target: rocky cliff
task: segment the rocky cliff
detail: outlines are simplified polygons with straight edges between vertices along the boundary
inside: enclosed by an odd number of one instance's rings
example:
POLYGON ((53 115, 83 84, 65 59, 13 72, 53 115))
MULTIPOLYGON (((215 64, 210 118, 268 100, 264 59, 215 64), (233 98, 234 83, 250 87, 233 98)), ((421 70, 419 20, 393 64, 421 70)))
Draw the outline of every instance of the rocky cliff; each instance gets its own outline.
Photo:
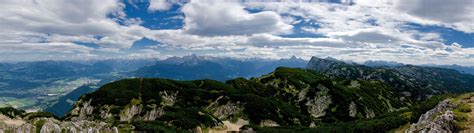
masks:
MULTIPOLYGON (((68 120, 62 121, 50 116, 46 115, 47 113, 36 112, 38 113, 25 113, 24 111, 8 109, 10 110, 7 112, 2 112, 0 115, 0 133, 8 132, 21 133, 39 132, 44 133, 50 133, 73 132, 97 132, 114 133, 118 133, 118 128, 113 126, 110 124, 104 122, 81 120, 68 120), (16 114, 7 116, 3 114, 16 114), (13 112, 24 112, 20 114, 13 112)), ((7 108, 0 108, 0 110, 4 110, 7 108)))
POLYGON ((472 109, 474 109, 474 93, 465 93, 467 94, 457 95, 458 96, 448 98, 440 102, 433 108, 420 116, 417 122, 412 124, 405 132, 470 132, 474 131, 472 119, 474 118, 473 114, 472 109))
POLYGON ((457 106, 457 105, 452 102, 448 99, 441 102, 434 108, 428 111, 424 114, 422 114, 417 123, 412 124, 408 130, 406 131, 409 132, 453 132, 456 130, 455 127, 455 116, 452 110, 457 106))
POLYGON ((411 98, 417 100, 421 100, 426 99, 433 95, 449 92, 457 92, 455 93, 474 91, 474 75, 464 74, 460 73, 457 71, 450 69, 431 67, 425 67, 409 65, 392 66, 382 67, 372 67, 339 61, 334 59, 323 59, 316 57, 312 57, 307 66, 307 68, 318 72, 319 73, 335 78, 370 80, 376 80, 387 84, 393 87, 402 99, 411 98))

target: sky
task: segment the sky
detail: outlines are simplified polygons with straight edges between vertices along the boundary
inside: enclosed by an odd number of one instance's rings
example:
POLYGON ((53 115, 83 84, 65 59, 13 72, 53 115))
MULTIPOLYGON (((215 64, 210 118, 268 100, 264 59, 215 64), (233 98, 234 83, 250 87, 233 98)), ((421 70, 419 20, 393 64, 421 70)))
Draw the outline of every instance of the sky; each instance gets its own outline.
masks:
POLYGON ((0 61, 72 60, 101 59, 112 59, 163 58, 193 54, 207 56, 243 58, 261 58, 276 59, 294 56, 308 59, 313 56, 333 58, 357 62, 369 60, 382 60, 413 64, 456 64, 474 67, 474 0, 468 0, 290 0, 281 0, 274 2, 263 0, 99 0, 2 0, 0 6, 0 61))

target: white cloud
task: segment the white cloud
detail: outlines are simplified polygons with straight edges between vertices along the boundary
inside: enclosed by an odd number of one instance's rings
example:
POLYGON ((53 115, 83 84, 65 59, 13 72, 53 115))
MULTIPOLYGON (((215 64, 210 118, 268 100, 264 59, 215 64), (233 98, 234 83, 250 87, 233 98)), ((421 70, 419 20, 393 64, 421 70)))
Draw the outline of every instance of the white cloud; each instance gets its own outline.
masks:
POLYGON ((167 2, 167 0, 150 0, 150 4, 148 8, 148 10, 153 11, 158 11, 169 10, 171 8, 172 4, 172 3, 167 2))
MULTIPOLYGON (((98 44, 104 47, 125 49, 130 47, 134 41, 139 40, 148 29, 138 26, 142 21, 138 18, 126 18, 126 14, 123 12, 124 4, 116 0, 103 0, 99 1, 93 0, 69 1, 63 0, 47 0, 43 1, 27 0, 20 0, 16 1, 6 1, 0 4, 0 34, 0 45, 13 45, 7 47, 11 48, 28 46, 33 47, 38 47, 36 52, 49 51, 39 47, 52 47, 52 44, 60 43, 83 42, 89 42, 98 44), (127 25, 123 26, 115 21, 121 21, 127 25), (24 45, 27 43, 38 44, 36 45, 24 45), (110 16, 116 16, 111 19, 110 16), (39 44, 45 43, 43 46, 39 44)), ((73 52, 76 47, 63 47, 70 48, 73 52)))
POLYGON ((399 0, 395 3, 400 12, 404 12, 417 17, 428 20, 436 21, 440 24, 458 30, 470 33, 474 32, 474 0, 456 0, 452 1, 440 0, 419 0, 403 1, 399 0))
POLYGON ((249 37, 249 38, 247 42, 244 43, 247 44, 251 44, 258 47, 272 47, 285 46, 306 45, 318 46, 333 47, 351 47, 347 43, 342 40, 335 39, 331 38, 285 38, 277 36, 266 34, 259 34, 249 37))
MULTIPOLYGON (((206 55, 235 57, 242 58, 260 57, 275 59, 294 55, 308 59, 312 56, 325 57, 329 56, 341 59, 357 61, 382 59, 407 63, 454 63, 468 65, 474 65, 474 48, 462 48, 463 43, 443 44, 443 39, 440 33, 427 33, 408 28, 406 24, 411 23, 443 26, 466 32, 472 31, 472 19, 469 7, 457 3, 455 7, 467 7, 462 9, 442 8, 439 3, 434 2, 432 6, 437 8, 444 13, 433 15, 435 11, 426 9, 420 0, 412 5, 408 4, 402 5, 396 1, 379 0, 371 1, 358 0, 344 2, 356 5, 321 3, 238 3, 230 1, 225 2, 214 0, 192 1, 183 5, 181 9, 184 14, 184 28, 175 30, 152 30, 139 25, 144 22, 139 18, 129 18, 123 11, 124 5, 117 0, 94 1, 96 0, 76 1, 53 0, 47 1, 19 0, 21 1, 6 1, 0 5, 0 56, 0 60, 15 58, 32 60, 39 59, 70 59, 141 58, 164 57, 194 53, 200 53, 206 55), (293 26, 301 22, 314 22, 318 24, 303 25, 302 30, 306 33, 318 34, 318 38, 285 37, 280 35, 291 34, 293 26), (151 49, 131 52, 126 51, 134 42, 145 37, 160 43, 151 49), (77 44, 73 42, 86 42, 98 44, 100 48, 93 48, 77 44), (248 12, 245 8, 257 8, 265 11, 254 13, 248 12), (458 12, 451 20, 445 15, 458 12), (299 16, 301 20, 292 17, 299 16), (26 57, 32 54, 36 57, 26 57), (5 54, 18 55, 9 56, 5 54)), ((172 4, 167 1, 153 0, 147 8, 151 11, 158 11, 169 10, 172 4)))
POLYGON ((77 35, 93 34, 100 35, 112 34, 119 31, 117 30, 119 25, 107 18, 107 14, 120 14, 116 12, 121 12, 120 4, 115 0, 110 0, 98 1, 92 0, 74 1, 52 0, 44 1, 22 0, 16 0, 14 1, 4 1, 0 6, 0 27, 4 30, 27 31, 54 34, 77 35))
POLYGON ((474 33, 474 1, 470 0, 456 0, 452 1, 440 0, 378 0, 355 0, 354 2, 356 5, 368 7, 383 8, 388 9, 383 14, 392 13, 396 13, 394 17, 398 18, 390 18, 392 19, 421 24, 426 25, 436 25, 448 27, 460 31, 468 33, 474 33))
POLYGON ((90 35, 82 36, 72 36, 64 35, 54 34, 52 35, 44 37, 47 38, 48 41, 53 42, 81 42, 90 43, 97 42, 97 39, 90 35))
MULTIPOLYGON (((473 62, 465 62, 464 60, 472 60, 470 54, 463 48, 456 45, 447 45, 443 43, 443 39, 439 33, 422 32, 406 28, 408 23, 414 23, 424 25, 434 25, 450 27, 460 31, 469 32, 469 30, 457 28, 452 24, 434 19, 425 18, 409 13, 400 12, 397 1, 381 0, 355 0, 355 5, 320 3, 296 3, 292 2, 282 3, 262 3, 256 2, 243 4, 250 8, 254 8, 266 11, 274 11, 280 14, 287 14, 300 17, 305 21, 309 19, 319 23, 317 27, 302 27, 303 31, 319 34, 335 40, 340 40, 347 45, 340 48, 336 45, 323 48, 332 52, 321 51, 321 45, 312 45, 307 43, 300 46, 308 48, 300 51, 314 51, 312 55, 320 55, 331 56, 355 60, 363 60, 371 58, 379 59, 385 59, 418 64, 421 62, 413 60, 426 58, 427 62, 449 63, 456 62, 456 63, 474 65, 473 62)), ((289 51, 292 51, 290 46, 297 46, 305 43, 297 42, 284 42, 289 45, 282 46, 279 39, 266 39, 265 45, 272 45, 281 46, 278 48, 285 48, 289 51)), ((456 15, 472 16, 474 13, 473 14, 466 10, 460 11, 456 15)), ((473 22, 471 19, 471 23, 464 23, 463 27, 469 27, 473 22)), ((459 22, 465 21, 467 17, 460 17, 459 22)), ((301 40, 301 38, 282 38, 286 40, 292 39, 297 40, 301 40)), ((454 5, 454 7, 463 8, 467 6, 454 5)), ((438 13, 430 10, 430 14, 438 13)), ((435 10, 442 7, 436 6, 435 10)), ((440 9, 441 12, 446 9, 440 9)), ((309 39, 304 41, 308 42, 309 39)))
POLYGON ((239 35, 249 35, 259 33, 271 33, 278 34, 291 32, 292 26, 283 22, 283 20, 279 14, 269 11, 254 13, 250 13, 244 9, 245 7, 236 2, 228 1, 224 2, 215 0, 203 0, 201 1, 191 1, 183 6, 182 11, 185 15, 185 29, 187 33, 205 36, 239 35))
POLYGON ((120 27, 120 32, 118 32, 114 34, 100 38, 96 43, 105 47, 118 48, 122 49, 126 49, 131 47, 135 41, 142 39, 146 34, 149 34, 150 30, 144 27, 135 25, 131 25, 127 27, 120 27))
POLYGON ((201 36, 189 34, 182 30, 157 30, 153 31, 149 31, 151 32, 145 36, 150 39, 163 43, 168 46, 171 47, 194 48, 198 47, 213 46, 231 46, 237 44, 241 44, 245 42, 246 42, 247 38, 246 36, 201 36))
POLYGON ((79 45, 72 43, 21 43, 19 44, 10 45, 8 44, 0 44, 0 53, 18 53, 22 54, 35 53, 62 53, 66 54, 75 53, 88 53, 94 49, 87 47, 79 45))
POLYGON ((361 29, 352 31, 344 32, 334 32, 328 33, 328 36, 335 38, 341 38, 349 42, 358 42, 377 43, 389 43, 398 42, 402 39, 400 39, 395 36, 385 33, 383 33, 383 31, 375 29, 361 29))

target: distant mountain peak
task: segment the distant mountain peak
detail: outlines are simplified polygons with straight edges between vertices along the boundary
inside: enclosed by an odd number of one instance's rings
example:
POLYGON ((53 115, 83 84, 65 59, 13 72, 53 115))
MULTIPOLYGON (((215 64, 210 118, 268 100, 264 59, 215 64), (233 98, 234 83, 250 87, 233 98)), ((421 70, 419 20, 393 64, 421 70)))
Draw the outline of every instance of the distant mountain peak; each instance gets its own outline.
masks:
POLYGON ((207 61, 215 60, 216 58, 208 56, 201 56, 194 54, 190 55, 187 55, 182 57, 178 57, 176 56, 168 58, 162 61, 161 63, 174 64, 184 64, 182 63, 189 64, 196 64, 200 62, 207 61))
POLYGON ((338 66, 346 65, 350 66, 352 64, 345 63, 347 62, 340 61, 334 58, 329 57, 325 58, 325 59, 313 56, 310 60, 307 65, 307 69, 308 68, 318 71, 326 71, 330 70, 335 67, 338 66))
POLYGON ((405 65, 405 64, 393 61, 389 61, 377 60, 368 60, 364 62, 363 65, 370 66, 401 66, 405 65))
POLYGON ((369 66, 329 59, 324 59, 316 57, 312 57, 308 63, 307 68, 332 77, 347 79, 373 80, 389 84, 401 92, 404 91, 415 93, 419 93, 416 98, 421 99, 428 97, 428 94, 434 94, 447 91, 457 92, 461 92, 469 90, 473 87, 471 84, 465 84, 474 81, 474 77, 471 75, 462 74, 454 70, 435 67, 427 67, 411 65, 387 66, 369 66), (445 82, 449 80, 449 83, 445 82))
POLYGON ((293 60, 300 59, 298 58, 294 55, 289 59, 293 60))

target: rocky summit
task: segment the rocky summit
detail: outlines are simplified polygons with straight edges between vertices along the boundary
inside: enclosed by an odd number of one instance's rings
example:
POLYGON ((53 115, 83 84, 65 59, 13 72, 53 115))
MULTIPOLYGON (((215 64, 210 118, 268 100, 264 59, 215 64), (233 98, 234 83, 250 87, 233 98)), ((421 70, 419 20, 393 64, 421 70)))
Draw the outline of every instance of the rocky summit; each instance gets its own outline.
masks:
POLYGON ((422 100, 436 94, 450 93, 454 92, 459 93, 472 91, 474 87, 474 76, 469 74, 464 74, 451 69, 432 67, 426 67, 409 65, 389 66, 371 67, 352 63, 348 63, 332 59, 324 59, 316 57, 312 57, 307 66, 308 69, 313 70, 331 77, 336 78, 350 79, 371 80, 379 81, 393 87, 397 93, 399 93, 401 98, 413 98, 417 100, 422 100))
POLYGON ((118 128, 110 124, 104 122, 81 120, 59 120, 49 113, 41 112, 27 113, 21 110, 17 110, 13 108, 0 108, 0 131, 1 133, 5 132, 24 133, 38 132, 45 133, 75 132, 98 132, 115 133, 119 133, 118 128))

